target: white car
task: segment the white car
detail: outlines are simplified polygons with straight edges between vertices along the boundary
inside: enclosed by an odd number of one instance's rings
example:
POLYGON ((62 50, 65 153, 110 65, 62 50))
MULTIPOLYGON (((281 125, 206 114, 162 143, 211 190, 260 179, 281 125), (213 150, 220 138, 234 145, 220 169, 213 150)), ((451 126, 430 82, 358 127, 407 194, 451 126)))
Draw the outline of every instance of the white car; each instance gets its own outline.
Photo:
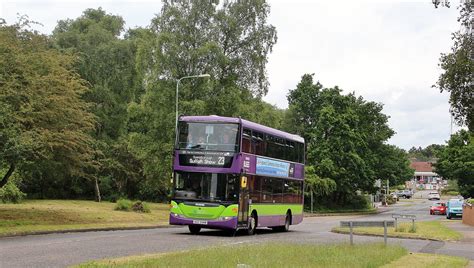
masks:
POLYGON ((438 192, 430 192, 428 195, 428 199, 431 200, 437 199, 435 200, 440 200, 440 196, 438 192))

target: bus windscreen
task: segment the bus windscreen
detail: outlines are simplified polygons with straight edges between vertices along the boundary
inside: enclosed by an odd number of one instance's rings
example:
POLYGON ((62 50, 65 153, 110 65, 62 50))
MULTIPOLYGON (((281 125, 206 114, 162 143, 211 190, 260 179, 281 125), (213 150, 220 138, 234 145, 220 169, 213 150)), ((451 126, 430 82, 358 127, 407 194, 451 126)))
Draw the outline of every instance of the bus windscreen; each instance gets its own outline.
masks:
POLYGON ((179 122, 179 136, 178 149, 210 150, 236 152, 238 149, 238 125, 229 123, 212 123, 190 122, 179 122))

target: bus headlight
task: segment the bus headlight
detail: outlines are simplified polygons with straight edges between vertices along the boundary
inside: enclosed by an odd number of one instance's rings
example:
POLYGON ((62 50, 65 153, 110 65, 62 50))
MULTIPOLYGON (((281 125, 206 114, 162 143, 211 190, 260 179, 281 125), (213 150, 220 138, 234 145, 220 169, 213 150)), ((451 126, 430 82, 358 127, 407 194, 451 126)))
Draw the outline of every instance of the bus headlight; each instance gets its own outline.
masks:
POLYGON ((232 219, 234 217, 225 216, 227 217, 219 217, 218 220, 224 221, 232 219))

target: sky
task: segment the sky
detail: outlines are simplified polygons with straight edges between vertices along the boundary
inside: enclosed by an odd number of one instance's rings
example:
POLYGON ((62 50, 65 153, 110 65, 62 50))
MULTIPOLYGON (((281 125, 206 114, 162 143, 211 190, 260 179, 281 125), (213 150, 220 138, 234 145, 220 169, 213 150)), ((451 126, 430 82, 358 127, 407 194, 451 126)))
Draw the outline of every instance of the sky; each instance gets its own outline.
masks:
MULTIPOLYGON (((433 144, 444 144, 449 138, 451 131, 451 117, 449 113, 449 94, 440 92, 431 86, 436 82, 441 71, 438 65, 440 53, 449 52, 452 45, 451 33, 459 29, 457 6, 459 2, 451 1, 451 8, 439 7, 435 9, 430 0, 420 1, 385 0, 375 1, 360 0, 314 1, 269 0, 271 8, 268 22, 277 28, 278 41, 269 56, 267 68, 270 85, 269 91, 264 100, 281 108, 287 108, 287 95, 290 90, 295 88, 303 74, 310 73, 325 87, 339 86, 346 93, 354 92, 367 100, 384 104, 383 112, 389 116, 389 125, 397 133, 387 142, 405 149, 433 144)), ((139 0, 135 1, 117 0, 35 0, 0 0, 0 16, 10 24, 17 20, 17 14, 27 14, 31 20, 44 24, 34 28, 46 34, 50 34, 59 20, 79 17, 85 8, 96 8, 101 7, 109 13, 122 16, 126 22, 126 28, 133 28, 139 26, 146 27, 162 6, 159 0, 139 0)), ((453 132, 459 127, 453 126, 453 132)))

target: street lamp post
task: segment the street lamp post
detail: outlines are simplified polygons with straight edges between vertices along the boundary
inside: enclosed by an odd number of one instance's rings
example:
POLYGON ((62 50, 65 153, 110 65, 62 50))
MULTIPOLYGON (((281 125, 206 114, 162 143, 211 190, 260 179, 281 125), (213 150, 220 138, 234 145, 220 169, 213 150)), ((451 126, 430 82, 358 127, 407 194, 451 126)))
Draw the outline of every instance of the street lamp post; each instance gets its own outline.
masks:
POLYGON ((175 124, 176 138, 177 140, 178 130, 178 101, 179 85, 181 81, 181 80, 191 78, 201 78, 210 77, 210 75, 208 74, 201 74, 199 75, 195 75, 182 77, 178 79, 177 78, 176 93, 176 99, 175 103, 176 109, 176 115, 175 124))

